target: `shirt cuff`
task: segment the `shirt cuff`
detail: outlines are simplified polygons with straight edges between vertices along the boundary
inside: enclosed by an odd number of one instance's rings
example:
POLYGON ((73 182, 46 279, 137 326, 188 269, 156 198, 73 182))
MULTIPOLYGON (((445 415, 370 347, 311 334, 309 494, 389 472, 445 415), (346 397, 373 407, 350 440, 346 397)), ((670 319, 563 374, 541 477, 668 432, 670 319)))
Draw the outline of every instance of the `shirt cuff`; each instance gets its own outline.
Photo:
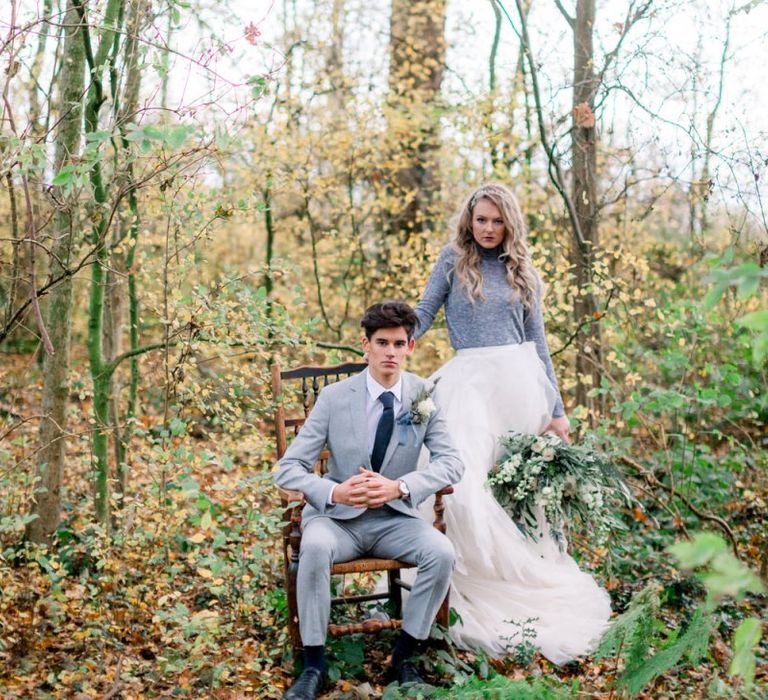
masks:
POLYGON ((327 505, 335 505, 335 503, 333 499, 334 490, 336 485, 334 485, 329 492, 327 500, 327 505))

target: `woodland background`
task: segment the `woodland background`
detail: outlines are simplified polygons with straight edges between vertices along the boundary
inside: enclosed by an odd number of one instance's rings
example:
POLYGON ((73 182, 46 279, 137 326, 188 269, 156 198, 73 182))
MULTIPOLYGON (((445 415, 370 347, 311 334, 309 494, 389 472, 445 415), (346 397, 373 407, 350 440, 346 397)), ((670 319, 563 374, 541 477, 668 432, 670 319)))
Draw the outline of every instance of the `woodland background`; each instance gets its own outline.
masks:
MULTIPOLYGON (((416 303, 461 198, 486 179, 512 185, 527 216, 534 260, 547 284, 545 322, 565 402, 578 433, 592 432, 626 474, 638 503, 617 508, 626 527, 605 547, 594 547, 585 533, 572 532, 572 552, 609 589, 619 621, 595 656, 557 669, 521 643, 501 662, 446 647, 426 658, 438 697, 764 697, 768 668, 763 581, 768 573, 766 446, 768 332, 765 107, 764 69, 768 2, 689 0, 476 0, 206 2, 202 0, 7 0, 1 11, 0 169, 0 695, 11 698, 279 697, 290 676, 279 540, 281 510, 269 478, 274 458, 269 366, 356 358, 360 313, 372 300, 397 296, 416 303)), ((389 640, 347 639, 332 646, 333 697, 399 697, 380 677, 389 640)), ((427 375, 451 355, 446 332, 440 323, 420 343, 409 368, 427 375)))

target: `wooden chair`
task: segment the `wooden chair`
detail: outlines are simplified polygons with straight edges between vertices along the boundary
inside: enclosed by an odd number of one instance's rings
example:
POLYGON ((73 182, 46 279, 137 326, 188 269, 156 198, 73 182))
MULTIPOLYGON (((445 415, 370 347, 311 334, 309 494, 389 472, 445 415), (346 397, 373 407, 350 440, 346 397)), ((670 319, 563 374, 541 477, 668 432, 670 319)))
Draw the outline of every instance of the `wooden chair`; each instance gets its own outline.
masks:
MULTIPOLYGON (((367 366, 362 363, 346 363, 330 367, 307 366, 281 371, 277 364, 272 365, 272 390, 275 403, 275 428, 278 459, 282 458, 287 448, 289 431, 295 436, 305 421, 322 387, 362 371, 367 366), (283 382, 291 382, 296 385, 301 399, 301 413, 287 418, 283 382)), ((356 603, 380 600, 390 600, 395 612, 395 618, 387 620, 367 619, 357 623, 329 625, 328 632, 332 636, 354 633, 377 633, 384 629, 397 629, 402 623, 402 589, 410 590, 410 585, 401 580, 401 569, 414 568, 414 564, 393 560, 373 558, 363 558, 336 564, 332 568, 332 575, 338 575, 381 571, 387 571, 388 589, 384 592, 332 597, 332 605, 356 603)), ((302 647, 299 629, 297 598, 297 576, 301 538, 301 521, 304 498, 301 493, 278 488, 285 511, 283 535, 284 572, 287 597, 289 635, 295 658, 299 658, 302 647)), ((443 496, 454 491, 449 485, 435 495, 434 510, 434 527, 445 533, 443 496)), ((438 624, 448 628, 449 600, 447 594, 436 617, 438 624)), ((330 452, 324 448, 315 467, 318 474, 324 473, 330 452)))

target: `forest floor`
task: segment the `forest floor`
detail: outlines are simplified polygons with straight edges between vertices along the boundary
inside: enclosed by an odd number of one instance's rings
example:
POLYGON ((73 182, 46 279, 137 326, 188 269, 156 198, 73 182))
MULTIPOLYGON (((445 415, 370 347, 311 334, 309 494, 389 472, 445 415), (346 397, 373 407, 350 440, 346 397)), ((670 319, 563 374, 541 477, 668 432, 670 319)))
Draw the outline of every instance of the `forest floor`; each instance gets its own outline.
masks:
MULTIPOLYGON (((147 697, 279 698, 291 679, 279 533, 281 512, 269 475, 274 454, 268 422, 232 437, 203 422, 193 437, 188 426, 164 435, 159 415, 143 417, 133 445, 131 487, 110 539, 90 523, 90 409, 84 381, 73 385, 63 523, 53 549, 33 549, 19 544, 34 471, 36 428, 34 420, 18 427, 0 448, 0 518, 0 698, 143 698, 147 697)), ((623 612, 634 594, 650 585, 659 592, 662 604, 654 635, 670 638, 686 625, 704 592, 696 577, 678 570, 665 549, 687 532, 708 526, 690 512, 675 520, 658 503, 638 492, 643 507, 622 513, 628 528, 605 549, 591 549, 576 535, 571 553, 609 590, 615 612, 623 612)), ((433 697, 623 697, 614 686, 623 663, 617 658, 585 659, 557 668, 531 649, 517 648, 507 659, 497 660, 443 646, 426 654, 427 677, 444 690, 433 697), (531 695, 492 690, 502 679, 524 681, 531 695)), ((753 596, 741 601, 725 601, 719 608, 707 656, 696 666, 682 662, 634 697, 645 698, 728 698, 727 672, 734 629, 746 615, 764 615, 765 597, 753 596)), ((393 637, 386 634, 375 638, 350 637, 331 643, 329 655, 334 682, 323 698, 341 700, 405 697, 384 686, 383 672, 393 637)), ((738 540, 741 559, 765 575, 768 487, 764 475, 745 472, 719 513, 728 520, 738 540)), ((39 383, 17 379, 0 399, 4 413, 0 432, 36 411, 39 383)), ((757 653, 756 687, 768 685, 768 642, 765 635, 757 653)), ((19 378, 30 376, 28 355, 2 359, 17 363, 19 378)))

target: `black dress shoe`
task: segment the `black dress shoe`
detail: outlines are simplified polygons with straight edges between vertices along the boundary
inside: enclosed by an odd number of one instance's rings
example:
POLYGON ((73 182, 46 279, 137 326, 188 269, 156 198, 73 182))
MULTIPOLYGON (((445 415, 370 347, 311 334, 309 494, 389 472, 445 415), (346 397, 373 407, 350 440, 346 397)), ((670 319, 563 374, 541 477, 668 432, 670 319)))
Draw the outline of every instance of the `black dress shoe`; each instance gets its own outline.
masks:
POLYGON ((401 687, 407 684, 417 684, 428 685, 417 671, 413 663, 409 661, 405 661, 397 668, 390 668, 389 677, 392 681, 397 681, 401 687))
POLYGON ((325 673, 316 668, 309 667, 302 672, 283 696, 283 700, 315 700, 319 692, 324 688, 327 678, 325 673))

